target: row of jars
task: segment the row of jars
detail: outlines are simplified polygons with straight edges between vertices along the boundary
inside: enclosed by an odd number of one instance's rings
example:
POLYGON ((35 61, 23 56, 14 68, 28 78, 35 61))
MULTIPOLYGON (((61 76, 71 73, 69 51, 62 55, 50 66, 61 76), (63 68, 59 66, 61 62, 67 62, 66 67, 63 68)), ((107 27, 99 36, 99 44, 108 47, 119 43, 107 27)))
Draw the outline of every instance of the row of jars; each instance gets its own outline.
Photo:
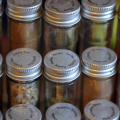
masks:
MULTIPOLYGON (((95 99, 104 99, 109 100, 114 102, 116 85, 116 73, 117 69, 116 68, 117 56, 115 52, 108 48, 104 47, 91 47, 83 51, 81 65, 79 58, 76 53, 69 50, 64 49, 60 49, 49 52, 44 58, 44 66, 42 69, 42 58, 40 54, 36 51, 32 49, 28 48, 22 48, 16 49, 7 54, 6 60, 6 64, 5 69, 7 84, 7 90, 9 107, 19 104, 32 104, 38 107, 43 101, 39 102, 41 98, 41 85, 44 85, 42 82, 43 81, 45 82, 45 94, 44 92, 46 102, 44 107, 48 108, 49 107, 54 104, 63 102, 70 103, 74 105, 76 104, 77 93, 81 94, 81 98, 78 100, 81 105, 81 111, 82 113, 86 104, 91 101, 95 99), (80 89, 77 88, 78 80, 80 83, 80 89), (44 77, 41 76, 42 72, 44 77), (82 76, 80 74, 82 70, 82 76)), ((0 56, 0 74, 2 80, 3 71, 2 56, 0 56)), ((120 86, 120 82, 117 88, 118 92, 117 103, 120 108, 120 91, 119 93, 120 86)), ((2 99, 2 81, 1 79, 0 90, 0 94, 2 99)))
MULTIPOLYGON (((17 1, 19 0, 8 0, 7 3, 6 13, 8 17, 8 34, 10 45, 10 50, 23 47, 26 48, 31 48, 42 52, 40 52, 42 56, 43 56, 50 51, 56 49, 62 49, 60 48, 68 49, 75 52, 77 48, 77 54, 79 50, 79 55, 81 59, 81 57, 83 50, 89 47, 94 46, 101 46, 108 47, 118 52, 118 48, 114 49, 115 47, 113 46, 118 45, 120 37, 116 38, 118 39, 117 43, 115 40, 111 40, 112 35, 112 31, 113 21, 116 13, 115 11, 116 1, 114 0, 100 0, 99 2, 96 0, 82 0, 81 11, 81 15, 80 12, 80 5, 78 1, 76 0, 47 0, 45 3, 45 10, 42 9, 42 1, 40 0, 31 0, 27 1, 23 0, 17 1), (42 16, 43 14, 44 22, 44 26, 42 30, 42 16)), ((1 16, 3 12, 2 6, 1 9, 1 16)), ((119 12, 118 11, 118 16, 120 16, 119 12)), ((0 33, 2 36, 1 32, 1 28, 0 33)))
MULTIPOLYGON (((71 104, 67 103, 58 103, 51 106, 47 109, 45 116, 45 120, 107 120, 119 120, 119 114, 120 112, 118 106, 113 103, 107 100, 103 99, 99 99, 91 101, 84 107, 84 113, 82 117, 80 110, 78 108, 71 104)), ((6 115, 6 120, 42 120, 42 114, 39 109, 32 105, 26 104, 20 104, 16 105, 7 110, 6 115)), ((1 111, 0 114, 0 120, 3 120, 3 117, 1 111)))

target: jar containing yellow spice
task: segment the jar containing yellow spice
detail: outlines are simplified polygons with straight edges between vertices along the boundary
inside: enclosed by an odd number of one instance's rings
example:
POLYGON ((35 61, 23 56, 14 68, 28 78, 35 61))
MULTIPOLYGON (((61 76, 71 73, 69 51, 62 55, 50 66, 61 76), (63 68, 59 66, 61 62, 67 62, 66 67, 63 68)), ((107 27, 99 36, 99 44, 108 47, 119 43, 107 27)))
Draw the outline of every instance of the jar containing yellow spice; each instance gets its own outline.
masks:
POLYGON ((42 13, 42 1, 40 0, 8 0, 7 2, 7 6, 6 13, 8 17, 8 35, 10 42, 10 50, 16 49, 19 48, 31 48, 37 50, 41 50, 39 49, 40 47, 41 29, 41 23, 42 17, 41 19, 42 13))
POLYGON ((39 103, 40 91, 40 77, 42 73, 41 67, 42 61, 41 55, 36 51, 32 49, 28 48, 20 48, 12 51, 7 55, 6 60, 6 71, 7 87, 8 99, 9 105, 10 107, 19 104, 33 104, 33 105, 38 107, 39 103))
POLYGON ((80 13, 80 5, 78 1, 79 0, 47 0, 45 3, 45 10, 43 15, 44 19, 44 39, 45 45, 44 54, 46 54, 51 51, 57 49, 67 49, 76 52, 76 48, 78 39, 78 24, 81 18, 80 13))
POLYGON ((104 47, 90 47, 83 52, 82 57, 82 86, 82 91, 81 102, 82 110, 83 110, 85 105, 89 102, 95 99, 106 99, 112 101, 114 101, 115 80, 116 66, 117 58, 117 54, 116 56, 115 52, 108 48, 104 47))

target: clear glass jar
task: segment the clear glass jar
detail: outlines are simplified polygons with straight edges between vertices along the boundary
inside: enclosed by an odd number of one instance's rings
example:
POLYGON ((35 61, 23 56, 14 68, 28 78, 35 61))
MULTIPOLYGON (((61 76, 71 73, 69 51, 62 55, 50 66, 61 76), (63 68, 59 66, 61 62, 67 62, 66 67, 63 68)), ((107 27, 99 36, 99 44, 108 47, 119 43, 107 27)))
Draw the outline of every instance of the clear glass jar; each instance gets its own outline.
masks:
POLYGON ((82 17, 81 20, 81 25, 79 33, 80 44, 79 47, 79 54, 80 58, 82 56, 82 52, 87 48, 94 46, 102 46, 107 47, 112 49, 113 48, 112 45, 113 44, 111 40, 112 34, 113 23, 115 14, 115 9, 116 1, 114 0, 110 1, 112 0, 105 1, 103 0, 99 1, 93 0, 92 1, 86 0, 82 0, 82 8, 81 13, 82 17))
POLYGON ((118 17, 118 26, 117 39, 117 46, 116 51, 118 58, 118 63, 120 60, 120 6, 119 4, 118 17))
POLYGON ((50 1, 46 1, 45 5, 45 9, 44 16, 43 16, 45 21, 44 24, 44 44, 45 42, 44 53, 45 55, 49 52, 56 49, 68 49, 75 52, 76 51, 76 47, 78 40, 78 24, 81 18, 80 13, 80 5, 78 1, 76 0, 67 1, 67 0, 62 1, 60 0, 54 1, 56 0, 48 0, 50 1))
POLYGON ((49 52, 45 57, 44 60, 44 68, 45 86, 45 92, 46 106, 47 108, 56 103, 64 102, 68 103, 75 104, 77 95, 77 81, 80 74, 80 70, 79 68, 80 62, 78 57, 74 52, 67 50, 63 49, 60 49, 49 52))
POLYGON ((103 99, 98 99, 96 100, 91 101, 85 106, 84 111, 84 116, 85 120, 106 120, 110 119, 108 120, 119 120, 119 111, 120 113, 118 106, 110 101, 103 99))
POLYGON ((26 104, 18 104, 20 105, 16 105, 7 110, 6 115, 6 120, 42 120, 42 115, 40 110, 39 109, 32 105, 26 104))
POLYGON ((7 4, 8 6, 6 10, 6 11, 8 18, 8 35, 10 42, 10 50, 13 50, 19 48, 30 48, 34 49, 38 51, 40 51, 40 42, 42 31, 41 32, 42 20, 42 5, 41 7, 42 1, 40 0, 35 1, 33 0, 29 0, 29 2, 24 0, 16 1, 18 0, 11 1, 13 0, 8 0, 7 4))
POLYGON ((118 72, 117 85, 117 96, 116 103, 120 109, 120 91, 119 93, 120 89, 120 63, 119 61, 118 68, 118 72))
POLYGON ((114 92, 115 88, 115 77, 116 69, 117 55, 110 49, 103 47, 90 47, 83 52, 82 57, 82 83, 81 81, 82 91, 81 102, 82 110, 82 112, 84 108, 87 103, 95 99, 106 99, 112 101, 114 100, 115 96, 114 92))
POLYGON ((81 118, 81 114, 78 108, 71 104, 67 103, 59 103, 55 104, 48 108, 46 112, 46 120, 54 120, 52 119, 59 120, 83 120, 81 118))
POLYGON ((38 107, 39 103, 40 93, 40 85, 41 67, 42 59, 40 54, 36 51, 32 49, 28 48, 20 48, 12 51, 7 55, 6 60, 6 66, 7 64, 6 70, 7 88, 8 98, 8 102, 10 107, 19 104, 33 104, 33 105, 38 107))
POLYGON ((0 54, 2 54, 2 15, 4 10, 3 9, 2 4, 2 0, 0 0, 0 54))

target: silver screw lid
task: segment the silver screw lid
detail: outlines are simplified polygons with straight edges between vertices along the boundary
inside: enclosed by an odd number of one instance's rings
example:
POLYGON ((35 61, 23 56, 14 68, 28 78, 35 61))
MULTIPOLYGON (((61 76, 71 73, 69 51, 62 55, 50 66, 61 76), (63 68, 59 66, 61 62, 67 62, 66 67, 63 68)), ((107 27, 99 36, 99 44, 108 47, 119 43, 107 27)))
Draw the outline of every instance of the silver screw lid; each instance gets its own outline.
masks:
POLYGON ((7 7, 6 12, 9 17, 13 19, 23 21, 27 21, 34 20, 40 17, 41 17, 42 13, 42 5, 41 7, 42 3, 42 0, 7 0, 7 7))
POLYGON ((80 20, 81 19, 80 12, 80 5, 78 1, 79 0, 47 0, 45 3, 45 8, 44 19, 50 24, 57 26, 65 26, 63 27, 71 26, 77 24, 80 20))
POLYGON ((84 114, 85 120, 118 120, 119 118, 119 108, 113 103, 107 100, 103 99, 96 99, 98 100, 94 100, 90 102, 85 106, 84 110, 84 114))
POLYGON ((41 66, 42 62, 42 58, 40 54, 36 51, 32 49, 28 48, 18 48, 20 49, 16 49, 12 51, 7 55, 6 60, 6 72, 7 76, 8 76, 12 79, 18 81, 24 82, 33 81, 37 78, 42 74, 41 66))
POLYGON ((87 49, 83 52, 82 57, 82 72, 90 76, 100 78, 104 78, 112 76, 116 73, 116 68, 117 56, 115 52, 108 48, 104 47, 91 47, 87 49))
POLYGON ((6 115, 6 120, 42 120, 42 115, 39 109, 34 106, 30 104, 20 104, 16 105, 7 110, 6 115))
POLYGON ((46 112, 46 120, 81 120, 81 114, 78 108, 71 104, 67 103, 59 103, 55 104, 48 108, 46 112))
POLYGON ((0 120, 3 120, 3 116, 0 110, 0 120))
POLYGON ((2 0, 0 0, 0 17, 2 15, 4 10, 2 6, 2 0))
POLYGON ((79 77, 80 73, 80 67, 79 69, 80 63, 80 61, 78 55, 73 52, 69 50, 63 49, 57 49, 59 50, 55 50, 50 52, 45 56, 44 61, 44 74, 47 79, 48 77, 48 80, 58 83, 60 83, 71 82, 75 80, 79 77))
POLYGON ((1 54, 0 55, 0 78, 3 74, 3 58, 1 54))
POLYGON ((116 0, 82 0, 82 7, 81 11, 82 9, 81 15, 88 19, 100 21, 109 20, 113 18, 114 18, 115 14, 115 10, 116 0))

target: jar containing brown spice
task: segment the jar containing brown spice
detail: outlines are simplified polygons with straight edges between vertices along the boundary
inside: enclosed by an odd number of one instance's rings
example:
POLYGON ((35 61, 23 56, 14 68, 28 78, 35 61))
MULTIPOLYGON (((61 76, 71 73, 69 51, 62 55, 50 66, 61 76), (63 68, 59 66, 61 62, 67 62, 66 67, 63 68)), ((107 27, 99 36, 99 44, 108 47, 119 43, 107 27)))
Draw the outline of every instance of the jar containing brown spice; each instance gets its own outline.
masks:
POLYGON ((82 110, 83 110, 85 105, 89 102, 95 99, 106 99, 112 101, 113 101, 115 96, 114 97, 115 83, 115 78, 116 68, 117 56, 115 53, 115 52, 108 48, 104 47, 90 47, 83 52, 82 57, 82 86, 82 94, 81 98, 82 102, 81 101, 82 110))
POLYGON ((69 50, 62 49, 58 49, 50 52, 45 56, 44 61, 44 68, 45 86, 45 90, 46 106, 47 108, 56 103, 64 102, 67 103, 75 104, 77 91, 77 81, 80 74, 80 67, 79 69, 80 62, 79 57, 73 52, 69 50))
POLYGON ((111 41, 112 36, 113 20, 114 22, 115 12, 116 0, 82 0, 81 15, 81 25, 79 33, 80 38, 79 53, 80 59, 82 56, 82 52, 86 49, 93 46, 102 46, 110 48, 114 50, 115 50, 115 41, 111 41))
POLYGON ((19 104, 32 104, 36 106, 40 105, 39 104, 40 88, 40 77, 42 72, 41 67, 42 59, 40 54, 36 51, 32 49, 28 48, 20 48, 15 50, 14 50, 9 53, 6 58, 6 70, 7 88, 8 98, 9 106, 13 106, 19 104))
POLYGON ((96 99, 98 100, 94 100, 90 102, 85 106, 84 111, 84 116, 85 120, 119 120, 119 114, 120 112, 118 106, 113 103, 110 101, 103 99, 96 99))
POLYGON ((10 42, 10 50, 12 50, 18 48, 31 48, 37 50, 41 49, 40 48, 41 29, 41 23, 42 17, 41 19, 42 13, 42 8, 41 3, 42 5, 42 0, 8 0, 7 2, 7 6, 6 13, 8 17, 8 35, 10 42))
POLYGON ((78 1, 79 0, 47 0, 45 3, 45 11, 43 16, 45 21, 44 26, 44 39, 45 45, 44 50, 44 54, 46 54, 52 50, 59 49, 68 49, 75 52, 76 51, 76 47, 78 39, 78 24, 81 18, 80 13, 80 5, 78 1))
POLYGON ((48 108, 46 112, 46 120, 81 120, 81 114, 78 108, 71 104, 67 103, 59 103, 55 104, 48 108))
POLYGON ((7 110, 6 115, 6 120, 42 120, 42 115, 39 109, 32 105, 24 104, 20 104, 16 105, 7 110))
POLYGON ((4 10, 3 9, 2 4, 2 0, 0 0, 0 53, 2 53, 2 15, 4 10))

